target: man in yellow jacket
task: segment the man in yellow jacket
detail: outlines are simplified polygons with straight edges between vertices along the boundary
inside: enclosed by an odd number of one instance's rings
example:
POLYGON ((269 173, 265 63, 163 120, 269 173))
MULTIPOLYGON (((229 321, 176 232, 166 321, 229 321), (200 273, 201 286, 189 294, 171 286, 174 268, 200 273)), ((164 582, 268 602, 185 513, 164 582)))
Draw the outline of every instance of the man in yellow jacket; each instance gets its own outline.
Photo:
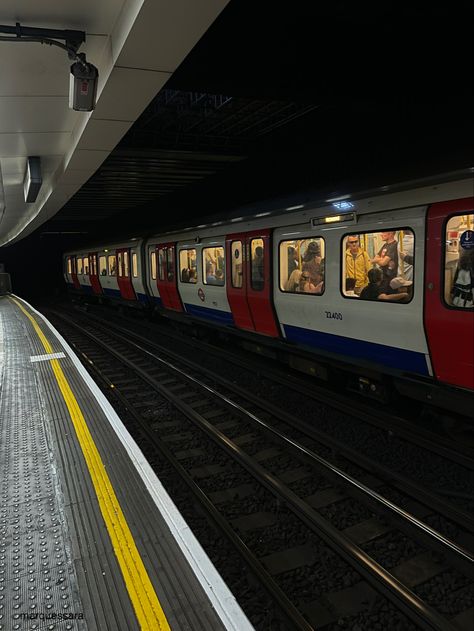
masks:
POLYGON ((368 272, 372 267, 369 256, 366 251, 361 248, 359 244, 359 237, 356 235, 349 235, 346 242, 347 246, 346 253, 346 279, 355 279, 355 286, 354 291, 356 295, 360 295, 361 291, 368 283, 368 272))

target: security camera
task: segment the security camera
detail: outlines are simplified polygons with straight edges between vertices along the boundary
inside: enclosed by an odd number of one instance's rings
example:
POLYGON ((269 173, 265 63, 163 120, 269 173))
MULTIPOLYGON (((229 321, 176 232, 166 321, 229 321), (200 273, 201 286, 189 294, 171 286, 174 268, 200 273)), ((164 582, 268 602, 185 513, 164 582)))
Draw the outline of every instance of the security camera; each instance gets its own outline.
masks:
POLYGON ((79 53, 80 60, 71 65, 69 100, 69 107, 77 111, 91 111, 95 108, 98 79, 98 70, 94 65, 87 62, 84 53, 79 53))

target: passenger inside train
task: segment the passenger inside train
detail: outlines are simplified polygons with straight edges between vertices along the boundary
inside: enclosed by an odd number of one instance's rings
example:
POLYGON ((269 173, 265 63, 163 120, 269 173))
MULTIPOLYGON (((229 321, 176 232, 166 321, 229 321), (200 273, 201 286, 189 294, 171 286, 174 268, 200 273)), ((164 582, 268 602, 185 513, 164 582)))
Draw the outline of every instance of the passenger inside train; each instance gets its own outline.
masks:
POLYGON ((202 253, 203 263, 203 276, 205 284, 220 286, 224 286, 225 268, 224 247, 209 247, 203 249, 202 253))
POLYGON ((409 302, 412 296, 413 287, 414 237, 412 230, 407 229, 375 233, 350 234, 343 239, 345 255, 343 261, 344 296, 349 298, 360 297, 366 300, 387 300, 399 302, 409 302), (379 274, 372 275, 372 282, 368 273, 374 269, 379 270, 382 275, 379 283, 379 274), (401 297, 387 298, 392 295, 401 297))
POLYGON ((382 270, 378 268, 372 268, 368 273, 369 284, 363 288, 359 298, 366 300, 403 301, 409 301, 409 296, 407 292, 394 293, 386 293, 385 288, 385 278, 382 270))
POLYGON ((465 309, 472 309, 474 305, 474 214, 468 215, 458 215, 448 220, 446 227, 445 274, 445 289, 444 294, 445 302, 450 306, 465 309))
POLYGON ((317 294, 322 294, 324 290, 324 240, 321 238, 313 238, 309 239, 305 239, 285 241, 280 244, 280 289, 285 292, 294 293, 317 294))

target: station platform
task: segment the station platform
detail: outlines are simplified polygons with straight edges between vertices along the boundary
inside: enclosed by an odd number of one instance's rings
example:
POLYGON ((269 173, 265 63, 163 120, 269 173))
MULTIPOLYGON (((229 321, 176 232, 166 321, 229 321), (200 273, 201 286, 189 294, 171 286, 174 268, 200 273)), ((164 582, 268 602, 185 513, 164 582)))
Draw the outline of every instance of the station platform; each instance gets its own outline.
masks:
POLYGON ((117 415, 66 342, 45 318, 19 297, 0 296, 0 631, 43 630, 95 630, 203 631, 222 630, 249 631, 253 628, 117 415))

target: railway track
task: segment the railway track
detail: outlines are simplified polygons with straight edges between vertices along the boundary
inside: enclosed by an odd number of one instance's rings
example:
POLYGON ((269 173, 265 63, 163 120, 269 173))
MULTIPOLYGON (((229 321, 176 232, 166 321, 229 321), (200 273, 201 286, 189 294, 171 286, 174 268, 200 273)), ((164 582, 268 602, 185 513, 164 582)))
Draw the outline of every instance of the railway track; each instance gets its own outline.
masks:
POLYGON ((193 492, 269 594, 289 628, 322 628, 342 621, 370 629, 370 615, 389 619, 403 630, 409 619, 415 627, 434 629, 463 629, 471 613, 473 555, 463 544, 467 537, 461 512, 451 522, 424 496, 424 502, 402 493, 397 484, 390 484, 339 454, 345 462, 334 463, 334 447, 315 440, 297 422, 221 379, 217 388, 215 375, 188 360, 171 357, 169 351, 155 349, 148 341, 136 341, 134 335, 107 328, 82 316, 79 323, 65 322, 64 317, 56 314, 68 336, 86 359, 86 363, 127 410, 141 434, 166 456, 193 492), (441 604, 430 596, 439 582, 451 585, 441 604), (443 533, 429 525, 427 517, 443 523, 443 533))

